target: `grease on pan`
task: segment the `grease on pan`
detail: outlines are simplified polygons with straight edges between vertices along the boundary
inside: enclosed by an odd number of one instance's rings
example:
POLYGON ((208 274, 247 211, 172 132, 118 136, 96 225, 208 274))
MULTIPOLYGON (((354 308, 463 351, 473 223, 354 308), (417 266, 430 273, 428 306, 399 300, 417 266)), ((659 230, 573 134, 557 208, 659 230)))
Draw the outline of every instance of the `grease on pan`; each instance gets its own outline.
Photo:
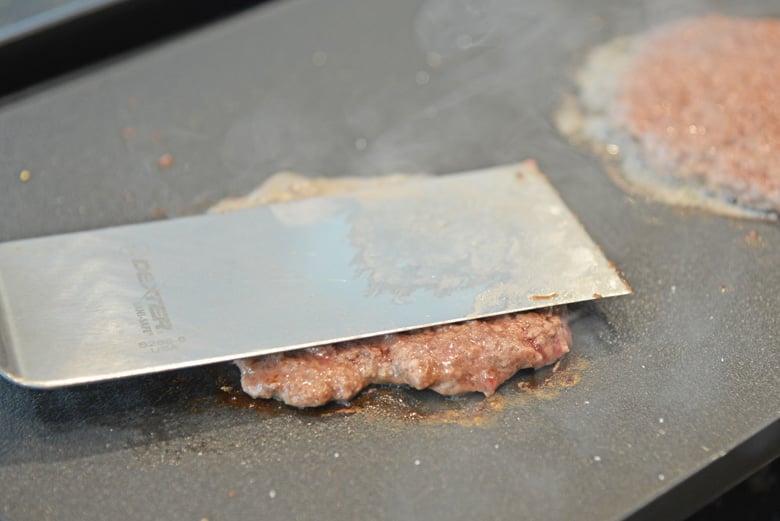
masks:
POLYGON ((587 145, 603 158, 616 181, 625 189, 675 205, 704 208, 714 212, 735 216, 777 219, 780 208, 780 66, 780 19, 746 19, 712 15, 675 22, 636 36, 616 39, 592 50, 577 75, 578 96, 566 98, 555 118, 559 129, 574 142, 587 145))
POLYGON ((554 365, 536 370, 529 369, 521 371, 505 383, 502 392, 486 398, 474 393, 444 398, 431 391, 420 391, 401 386, 371 386, 346 404, 331 403, 322 407, 303 409, 295 408, 274 400, 253 399, 239 389, 228 385, 221 386, 217 393, 217 403, 226 406, 253 410, 262 415, 285 414, 290 412, 315 418, 323 418, 354 415, 387 423, 435 425, 440 424, 456 424, 467 427, 484 427, 492 425, 502 416, 501 411, 515 410, 532 400, 556 400, 568 389, 580 383, 589 365, 586 360, 571 353, 554 365))

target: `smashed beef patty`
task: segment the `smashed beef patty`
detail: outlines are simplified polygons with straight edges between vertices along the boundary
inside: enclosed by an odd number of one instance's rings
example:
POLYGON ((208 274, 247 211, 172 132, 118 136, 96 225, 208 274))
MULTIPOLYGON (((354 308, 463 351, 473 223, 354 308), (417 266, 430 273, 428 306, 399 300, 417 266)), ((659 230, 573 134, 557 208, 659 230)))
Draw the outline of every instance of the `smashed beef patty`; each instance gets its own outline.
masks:
POLYGON ((756 19, 711 15, 672 22, 633 36, 618 38, 592 49, 577 74, 578 97, 565 99, 555 118, 559 129, 577 144, 585 143, 607 160, 609 171, 624 188, 676 205, 701 207, 720 214, 776 219, 780 211, 780 66, 780 19, 756 19))
POLYGON ((656 164, 675 168, 678 176, 702 179, 714 191, 735 198, 738 204, 761 209, 780 211, 780 19, 760 20, 710 16, 678 23, 648 35, 639 47, 634 61, 621 79, 614 111, 617 121, 642 142, 656 164))
POLYGON ((405 384, 417 389, 431 389, 445 396, 477 391, 489 396, 505 381, 524 368, 538 368, 554 363, 570 350, 571 335, 562 309, 521 313, 388 335, 333 345, 327 345, 235 361, 241 371, 242 389, 254 398, 273 398, 296 407, 319 406, 331 401, 348 401, 370 384, 405 384))

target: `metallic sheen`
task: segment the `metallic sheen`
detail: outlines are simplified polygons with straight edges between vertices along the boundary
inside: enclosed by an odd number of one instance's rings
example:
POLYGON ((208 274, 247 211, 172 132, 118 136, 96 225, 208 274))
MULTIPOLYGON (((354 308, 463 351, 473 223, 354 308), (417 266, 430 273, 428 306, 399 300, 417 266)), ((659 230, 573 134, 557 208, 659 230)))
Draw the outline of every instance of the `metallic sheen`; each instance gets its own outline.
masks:
POLYGON ((218 215, 207 215, 10 242, 0 244, 0 302, 2 345, 0 368, 9 379, 32 387, 52 387, 180 368, 498 314, 630 293, 629 289, 532 161, 468 173, 411 180, 377 188, 366 188, 349 197, 323 197, 218 215))

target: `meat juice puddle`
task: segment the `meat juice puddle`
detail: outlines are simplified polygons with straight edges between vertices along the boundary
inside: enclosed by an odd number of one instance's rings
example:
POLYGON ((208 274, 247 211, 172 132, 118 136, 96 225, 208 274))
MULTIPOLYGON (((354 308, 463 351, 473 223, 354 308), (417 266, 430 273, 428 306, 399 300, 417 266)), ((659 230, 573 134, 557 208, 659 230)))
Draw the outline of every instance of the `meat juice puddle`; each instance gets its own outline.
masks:
POLYGON ((253 399, 242 391, 239 384, 226 384, 219 387, 215 396, 216 406, 255 410, 258 414, 267 416, 290 415, 312 418, 324 418, 353 415, 360 415, 370 419, 416 424, 458 424, 466 426, 481 426, 493 423, 501 411, 531 400, 551 400, 557 398, 563 391, 578 384, 588 363, 570 352, 554 366, 533 370, 523 370, 503 384, 493 396, 485 397, 477 393, 446 397, 429 390, 418 390, 397 386, 370 386, 347 404, 332 403, 320 407, 300 409, 288 406, 276 400, 264 399, 253 399))

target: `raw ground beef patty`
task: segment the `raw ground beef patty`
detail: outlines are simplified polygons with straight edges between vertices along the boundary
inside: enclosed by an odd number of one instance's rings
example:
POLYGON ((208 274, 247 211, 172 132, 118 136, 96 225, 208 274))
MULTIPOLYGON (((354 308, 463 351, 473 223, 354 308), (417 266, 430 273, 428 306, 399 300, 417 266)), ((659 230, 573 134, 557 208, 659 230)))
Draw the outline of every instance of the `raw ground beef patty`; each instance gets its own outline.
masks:
MULTIPOLYGON (((520 313, 353 341, 243 359, 235 362, 241 371, 242 389, 254 398, 273 398, 296 407, 315 407, 334 401, 348 401, 370 384, 403 384, 418 389, 429 388, 445 396, 476 391, 490 396, 505 381, 523 368, 538 368, 554 363, 570 350, 571 334, 566 322, 563 307, 533 312, 520 313)), ((256 190, 244 197, 224 200, 212 208, 210 212, 222 212, 325 194, 344 193, 372 184, 404 182, 400 176, 367 179, 343 178, 306 178, 295 174, 283 173, 273 177, 256 190)))
POLYGON ((554 363, 568 351, 571 336, 561 311, 547 310, 540 312, 529 312, 435 327, 412 332, 387 335, 334 345, 328 345, 235 361, 241 371, 241 380, 244 391, 256 398, 274 398, 297 407, 308 407, 322 405, 330 401, 348 401, 370 384, 405 384, 417 389, 429 388, 445 396, 476 391, 490 396, 505 381, 521 369, 542 367, 554 363))
POLYGON ((627 186, 669 202, 690 206, 703 206, 722 213, 752 212, 754 216, 776 218, 780 210, 780 45, 780 19, 752 19, 713 15, 665 24, 637 36, 618 39, 593 49, 578 74, 579 99, 566 102, 557 117, 559 129, 576 140, 585 140, 613 164, 619 164, 621 177, 627 186))

